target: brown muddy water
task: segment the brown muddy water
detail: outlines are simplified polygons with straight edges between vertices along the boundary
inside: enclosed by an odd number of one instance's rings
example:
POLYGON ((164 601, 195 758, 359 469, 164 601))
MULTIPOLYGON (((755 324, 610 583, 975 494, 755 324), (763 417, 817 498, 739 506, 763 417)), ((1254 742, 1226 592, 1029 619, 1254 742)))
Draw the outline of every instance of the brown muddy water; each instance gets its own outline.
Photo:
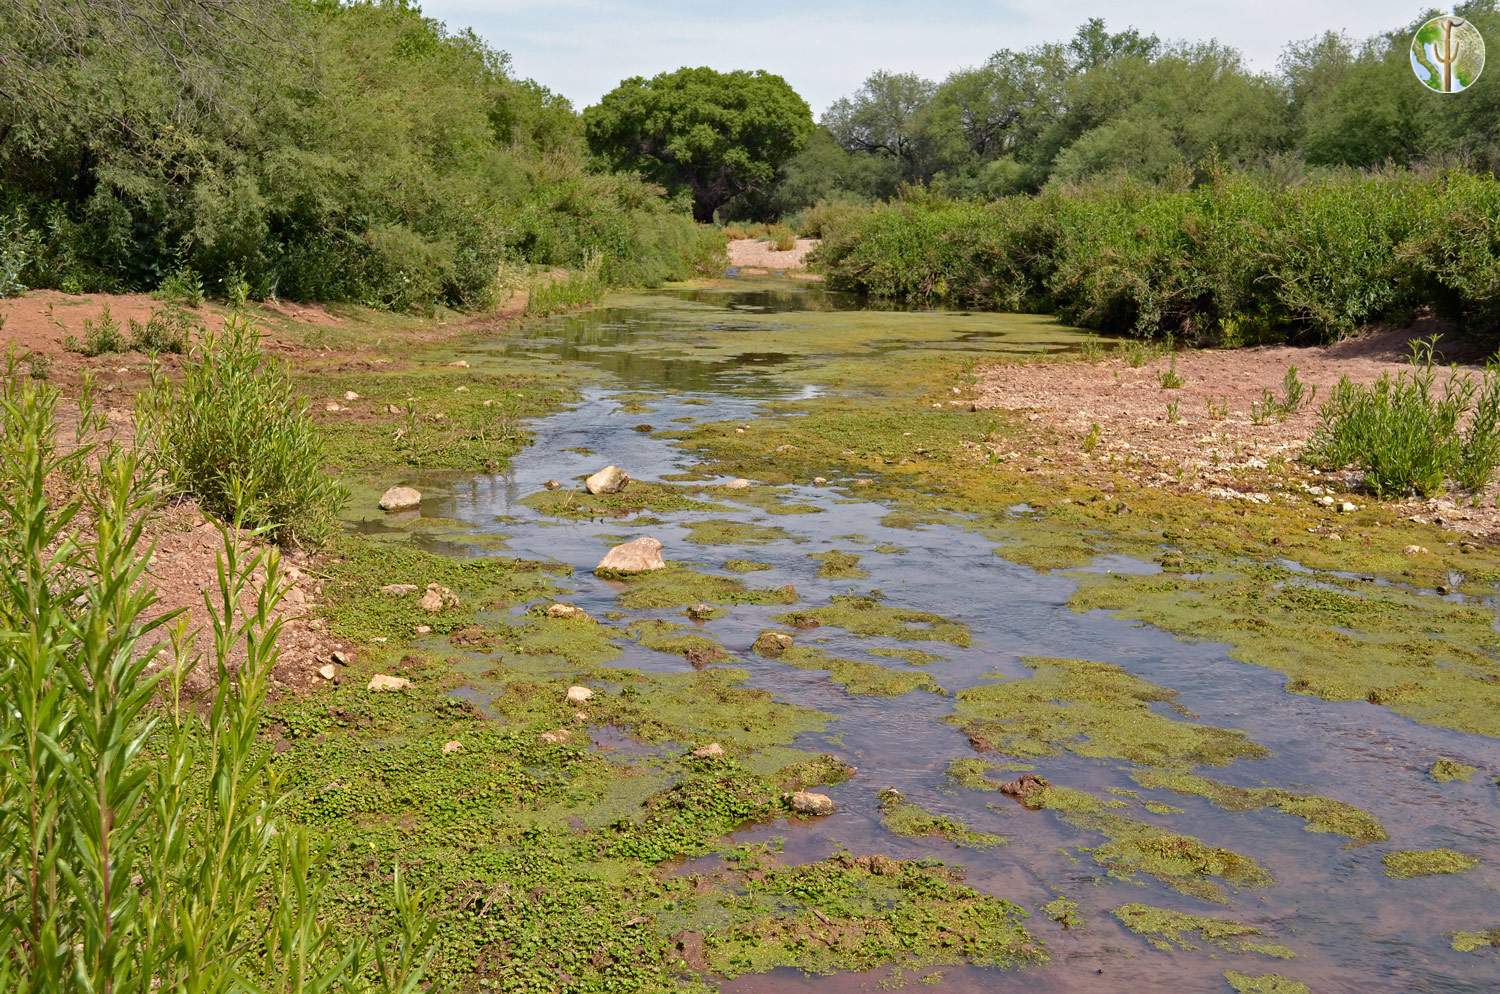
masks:
MULTIPOLYGON (((936 612, 970 626, 971 647, 861 637, 825 626, 798 638, 836 655, 903 667, 868 650, 894 646, 921 648, 940 657, 924 669, 947 691, 1031 674, 1019 661, 1028 655, 1106 661, 1179 694, 1178 702, 1204 724, 1243 730, 1271 754, 1200 772, 1239 786, 1271 785, 1349 802, 1379 818, 1391 840, 1357 847, 1273 809, 1231 813, 1194 796, 1138 788, 1125 763, 1064 755, 1026 760, 1052 782, 1094 792, 1120 787, 1185 810, 1158 816, 1133 803, 1122 814, 1252 856, 1275 878, 1268 887, 1231 891, 1224 906, 1186 897, 1146 876, 1112 879, 1084 851, 1104 840, 1046 811, 1029 811, 998 793, 957 788, 944 773, 951 759, 977 756, 960 730, 945 722, 953 698, 920 690, 895 698, 850 696, 819 672, 797 669, 751 654, 750 643, 786 607, 736 607, 701 630, 727 647, 758 687, 836 716, 827 731, 797 744, 847 759, 859 774, 827 791, 840 807, 831 818, 756 826, 732 841, 782 840, 788 863, 823 858, 841 849, 962 864, 969 884, 1025 906, 1052 959, 1046 966, 1011 971, 956 968, 908 975, 947 992, 1228 991, 1223 971, 1287 975, 1319 991, 1484 993, 1500 990, 1500 954, 1453 952, 1451 932, 1500 926, 1499 742, 1413 723, 1377 706, 1330 703, 1284 692, 1278 673, 1229 659, 1221 645, 1183 642, 1163 632, 1066 606, 1076 581, 1009 563, 978 533, 945 524, 896 529, 883 522, 890 508, 834 486, 787 486, 779 497, 817 510, 783 515, 737 504, 731 512, 659 514, 647 527, 624 520, 558 521, 520 503, 553 478, 570 481, 612 462, 644 481, 690 472, 696 461, 669 439, 634 428, 754 418, 767 402, 857 386, 806 375, 854 353, 891 356, 906 348, 977 355, 1071 347, 1078 336, 1043 319, 1023 316, 875 313, 813 287, 728 287, 633 294, 593 313, 551 320, 528 335, 463 355, 477 367, 496 354, 587 364, 604 374, 574 407, 532 423, 533 441, 502 474, 429 481, 423 513, 461 520, 478 534, 505 534, 512 555, 564 562, 576 569, 570 601, 598 616, 617 609, 617 587, 590 574, 604 550, 621 539, 649 533, 664 542, 667 559, 715 574, 734 557, 771 565, 750 578, 756 586, 796 585, 804 610, 840 594, 881 591, 890 605, 936 612), (1130 901, 1246 922, 1296 953, 1290 961, 1221 950, 1189 936, 1197 950, 1160 951, 1120 925, 1109 911, 1130 901), (1009 844, 979 851, 884 830, 876 794, 889 786, 932 811, 1009 838, 1009 844), (1381 857, 1389 851, 1440 847, 1477 855, 1481 865, 1468 873, 1397 880, 1384 876, 1381 857), (781 528, 791 537, 745 547, 689 544, 686 525, 706 517, 781 528), (820 578, 811 552, 854 551, 870 575, 856 580, 820 578), (1439 755, 1480 767, 1472 782, 1436 785, 1425 772, 1439 755), (1077 900, 1085 925, 1066 931, 1039 912, 1058 894, 1077 900)), ((746 993, 881 990, 886 973, 818 977, 780 971, 723 983, 723 990, 746 993)), ((616 664, 645 669, 685 669, 684 659, 630 645, 616 664)), ((629 738, 604 731, 599 741, 606 749, 632 749, 629 738)), ((624 622, 651 617, 681 619, 675 610, 628 612, 624 622)), ((1115 558, 1094 569, 1151 569, 1151 565, 1115 558)), ((447 551, 487 554, 449 537, 447 551)))

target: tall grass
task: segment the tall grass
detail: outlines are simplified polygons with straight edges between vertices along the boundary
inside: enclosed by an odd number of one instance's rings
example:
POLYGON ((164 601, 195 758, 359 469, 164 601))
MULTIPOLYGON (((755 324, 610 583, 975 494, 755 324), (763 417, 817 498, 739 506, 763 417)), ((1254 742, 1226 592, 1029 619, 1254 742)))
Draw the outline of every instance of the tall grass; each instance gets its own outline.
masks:
MULTIPOLYGON (((154 499, 137 456, 111 448, 57 445, 54 434, 57 392, 10 370, 0 393, 0 711, 0 989, 21 994, 153 994, 166 991, 299 993, 368 991, 414 994, 421 980, 430 933, 423 931, 421 897, 407 893, 397 874, 395 899, 404 930, 389 950, 335 941, 322 922, 324 881, 307 835, 282 817, 283 797, 259 734, 280 624, 272 613, 284 589, 276 552, 247 554, 227 529, 214 591, 204 594, 211 627, 207 660, 193 653, 181 619, 160 612, 145 579, 150 552, 143 539, 146 511, 154 499), (206 714, 183 700, 183 677, 206 662, 217 684, 206 714)), ((103 426, 85 403, 79 435, 103 426)))
POLYGON ((1452 369, 1439 381, 1433 338, 1414 344, 1409 366, 1394 377, 1384 373, 1375 383, 1363 387, 1343 378, 1320 410, 1320 422, 1306 452, 1309 460, 1330 469, 1353 467, 1362 472, 1364 487, 1377 496, 1431 496, 1441 491, 1450 479, 1471 492, 1480 490, 1491 481, 1500 462, 1500 367, 1491 364, 1478 380, 1452 369))
POLYGON ((1500 179, 1458 172, 1422 174, 1395 171, 1373 175, 1334 174, 1289 187, 1263 177, 1227 174, 1188 190, 1123 181, 1049 190, 1036 197, 1015 196, 980 205, 918 194, 886 206, 833 213, 821 221, 825 243, 813 259, 835 287, 913 303, 1050 311, 1087 328, 1233 345, 1294 338, 1333 340, 1381 318, 1401 320, 1421 306, 1434 305, 1483 327, 1500 317, 1500 179))
POLYGON ((137 409, 138 441, 148 451, 169 492, 196 498, 208 513, 261 530, 281 545, 318 544, 330 535, 347 494, 323 471, 323 444, 279 364, 260 350, 257 333, 243 315, 232 314, 219 332, 203 331, 183 364, 181 384, 170 382, 158 368, 137 409))

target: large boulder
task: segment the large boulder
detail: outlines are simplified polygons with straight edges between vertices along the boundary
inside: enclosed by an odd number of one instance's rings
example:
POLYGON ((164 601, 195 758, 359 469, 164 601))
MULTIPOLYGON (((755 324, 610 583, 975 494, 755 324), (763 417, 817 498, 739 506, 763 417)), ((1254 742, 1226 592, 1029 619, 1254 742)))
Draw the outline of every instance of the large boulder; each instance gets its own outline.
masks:
POLYGON ((648 537, 642 537, 629 542, 613 547, 595 568, 596 574, 604 577, 633 575, 663 569, 667 565, 661 556, 662 545, 658 540, 648 537))
POLYGON ((609 465, 589 476, 585 481, 585 488, 592 495, 605 495, 618 493, 626 487, 631 480, 628 474, 617 466, 609 465))
POLYGON ((388 489, 381 498, 378 505, 381 510, 389 512, 394 511, 408 510, 419 506, 422 499, 421 493, 414 488, 405 486, 395 486, 388 489))

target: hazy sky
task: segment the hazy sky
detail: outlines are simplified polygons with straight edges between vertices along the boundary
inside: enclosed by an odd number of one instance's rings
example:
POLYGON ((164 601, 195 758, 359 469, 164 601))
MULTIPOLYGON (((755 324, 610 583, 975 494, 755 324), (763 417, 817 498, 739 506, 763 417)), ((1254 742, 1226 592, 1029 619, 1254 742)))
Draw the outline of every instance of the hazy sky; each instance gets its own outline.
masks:
POLYGON ((875 68, 915 72, 939 79, 955 68, 980 63, 993 51, 1064 39, 1089 16, 1103 16, 1115 31, 1131 25, 1168 39, 1218 39, 1240 49, 1255 68, 1272 69, 1284 43, 1334 29, 1360 38, 1409 22, 1423 11, 1418 5, 1387 0, 1115 0, 1021 0, 924 4, 917 0, 756 0, 710 3, 681 0, 424 0, 423 10, 454 27, 471 26, 493 46, 511 52, 518 75, 531 77, 568 97, 580 108, 595 101, 623 78, 704 64, 720 69, 763 68, 783 75, 819 113, 834 99, 852 91, 875 68))

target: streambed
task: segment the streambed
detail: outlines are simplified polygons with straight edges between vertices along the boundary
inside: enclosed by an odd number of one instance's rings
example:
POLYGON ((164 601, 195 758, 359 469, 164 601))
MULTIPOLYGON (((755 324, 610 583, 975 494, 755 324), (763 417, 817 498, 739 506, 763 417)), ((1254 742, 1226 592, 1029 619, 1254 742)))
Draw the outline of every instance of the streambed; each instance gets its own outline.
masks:
MULTIPOLYGON (((706 422, 752 422, 781 401, 866 392, 872 382, 900 380, 902 356, 942 354, 961 360, 1074 346, 1081 336, 1044 318, 1012 315, 865 311, 855 301, 792 283, 734 285, 632 294, 587 314, 560 317, 462 355, 477 370, 497 360, 584 363, 601 374, 574 406, 529 425, 534 439, 501 474, 423 479, 424 515, 460 522, 440 540, 443 551, 482 557, 504 536, 505 554, 570 565, 568 601, 623 628, 646 618, 683 622, 681 609, 621 610, 621 587, 590 572, 610 545, 646 533, 662 541, 667 561, 768 589, 791 583, 796 605, 738 605, 692 627, 723 645, 756 686, 833 719, 795 744, 842 758, 859 772, 825 791, 839 806, 831 817, 755 825, 735 834, 727 844, 778 841, 785 864, 824 859, 842 850, 962 866, 968 885, 1025 906, 1050 962, 1013 970, 947 967, 905 975, 949 991, 1226 991, 1225 972, 1292 977, 1316 991, 1491 992, 1500 980, 1500 950, 1454 951, 1452 933, 1500 926, 1500 741, 1413 722, 1381 707, 1288 695, 1282 674, 1232 659, 1220 644, 1185 642, 1159 630, 1068 607, 1078 576, 1038 572, 998 556, 993 540, 959 522, 921 523, 866 498, 851 478, 721 491, 674 434, 706 422), (1389 838, 1362 844, 1272 806, 1236 811, 1193 793, 1140 784, 1144 764, 1097 746, 1110 730, 1049 742, 1047 727, 1024 729, 1024 738, 1045 748, 975 750, 974 736, 951 721, 960 692, 1000 682, 1037 679, 1036 658, 1104 662, 1162 691, 1153 699, 1127 701, 1162 719, 1236 731, 1263 748, 1222 763, 1173 763, 1232 787, 1277 789, 1359 808, 1378 821, 1389 838), (1090 793, 1113 816, 1249 857, 1269 879, 1189 893, 1148 872, 1114 873, 1090 852, 1110 840, 1098 821, 1028 807, 997 791, 958 783, 948 767, 962 758, 996 763, 995 782, 1023 765, 1058 786, 1090 793), (713 509, 575 519, 549 514, 534 498, 552 478, 574 488, 581 477, 612 462, 639 480, 701 485, 713 509), (930 613, 967 629, 962 641, 859 634, 831 623, 803 629, 787 625, 787 611, 815 611, 841 597, 874 597, 884 606, 930 613), (750 646, 767 628, 792 632, 800 646, 926 678, 936 687, 889 697, 849 693, 821 669, 758 656, 750 646), (1111 913, 1132 903, 1236 921, 1259 929, 1273 954, 1188 936, 1158 948, 1111 913), (961 846, 942 836, 907 837, 887 829, 880 793, 890 787, 925 810, 1008 840, 1003 845, 961 846), (1391 851, 1443 849, 1477 856, 1480 864, 1462 873, 1392 879, 1381 860, 1391 851), (1469 781, 1435 783, 1427 771, 1440 756, 1479 768, 1469 781), (1060 896, 1076 903, 1081 925, 1066 928, 1041 910, 1060 896), (824 553, 857 555, 856 569, 830 577, 824 553), (918 666, 880 651, 911 649, 931 654, 918 666), (732 559, 766 567, 746 575, 725 568, 732 559)), ((724 981, 723 990, 749 992, 865 990, 890 980, 885 971, 812 978, 786 968, 724 981)), ((615 665, 668 673, 692 668, 683 657, 625 642, 615 665)), ((1151 563, 1111 556, 1086 568, 1095 571, 1152 570, 1151 563)), ((596 729, 601 749, 630 751, 631 741, 596 729)), ((487 689, 477 672, 464 696, 483 703, 487 689)), ((363 527, 377 533, 402 527, 371 518, 363 527)))

